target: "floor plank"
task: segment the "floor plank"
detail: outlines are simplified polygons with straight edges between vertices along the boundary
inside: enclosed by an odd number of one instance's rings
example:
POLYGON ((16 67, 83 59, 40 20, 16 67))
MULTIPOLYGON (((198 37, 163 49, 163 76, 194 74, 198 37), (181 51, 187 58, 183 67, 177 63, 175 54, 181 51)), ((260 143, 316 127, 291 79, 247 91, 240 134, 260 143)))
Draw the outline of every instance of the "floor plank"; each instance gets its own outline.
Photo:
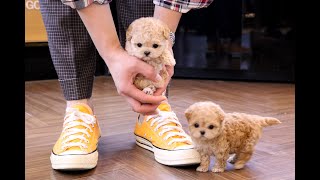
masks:
POLYGON ((209 172, 201 173, 195 171, 196 166, 184 167, 170 167, 159 164, 155 161, 152 153, 135 145, 135 140, 133 134, 134 126, 137 116, 117 93, 111 77, 99 76, 95 80, 93 95, 94 110, 101 126, 102 137, 99 143, 99 157, 98 166, 92 170, 81 172, 60 172, 51 169, 49 156, 52 148, 61 131, 65 107, 65 103, 58 80, 29 81, 25 82, 25 149, 26 179, 93 179, 152 179, 157 180, 166 179, 216 179, 243 180, 247 179, 264 180, 290 180, 295 179, 295 85, 282 83, 244 82, 180 79, 173 79, 169 91, 170 96, 169 100, 184 129, 188 132, 186 119, 183 112, 190 105, 195 102, 208 100, 216 102, 227 112, 242 112, 276 117, 281 120, 282 124, 265 128, 262 137, 258 143, 253 156, 244 169, 235 171, 229 163, 226 172, 217 174, 209 172))

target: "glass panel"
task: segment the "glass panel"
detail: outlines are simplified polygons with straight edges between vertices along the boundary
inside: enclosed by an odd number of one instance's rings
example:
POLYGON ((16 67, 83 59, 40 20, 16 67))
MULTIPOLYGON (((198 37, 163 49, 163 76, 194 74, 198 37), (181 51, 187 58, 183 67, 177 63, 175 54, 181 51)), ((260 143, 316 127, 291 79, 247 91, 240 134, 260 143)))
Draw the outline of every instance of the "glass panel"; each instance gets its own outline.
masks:
POLYGON ((295 35, 296 28, 293 16, 293 8, 289 1, 279 0, 216 0, 207 8, 197 10, 193 10, 183 15, 176 33, 176 43, 174 47, 175 56, 177 63, 176 68, 177 76, 192 77, 197 77, 214 78, 260 80, 294 81, 295 43, 296 42, 295 35))

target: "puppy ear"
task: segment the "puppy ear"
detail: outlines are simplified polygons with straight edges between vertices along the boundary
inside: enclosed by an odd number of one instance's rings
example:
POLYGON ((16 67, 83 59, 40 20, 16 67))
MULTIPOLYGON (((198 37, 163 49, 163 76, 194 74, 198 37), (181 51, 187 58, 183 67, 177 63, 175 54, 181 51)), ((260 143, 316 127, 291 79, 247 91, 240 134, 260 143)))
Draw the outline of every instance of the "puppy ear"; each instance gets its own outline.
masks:
POLYGON ((221 122, 225 119, 225 113, 219 105, 216 105, 211 109, 217 113, 221 122))
POLYGON ((188 107, 185 111, 185 116, 187 119, 189 123, 189 121, 193 112, 193 106, 188 107))
POLYGON ((130 25, 129 26, 126 32, 126 41, 130 41, 132 37, 132 32, 133 26, 132 28, 133 25, 132 24, 130 25))
POLYGON ((170 29, 167 27, 163 27, 163 35, 167 41, 168 39, 169 41, 170 35, 170 29))
POLYGON ((224 121, 225 117, 225 114, 222 110, 219 114, 220 120, 223 121, 224 121))

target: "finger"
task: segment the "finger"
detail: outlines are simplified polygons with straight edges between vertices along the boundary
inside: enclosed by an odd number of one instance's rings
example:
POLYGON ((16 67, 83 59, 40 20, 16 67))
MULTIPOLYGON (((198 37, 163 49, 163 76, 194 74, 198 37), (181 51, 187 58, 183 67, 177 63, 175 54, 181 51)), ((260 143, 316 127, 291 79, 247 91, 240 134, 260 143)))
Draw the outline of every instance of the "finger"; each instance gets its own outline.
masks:
POLYGON ((166 65, 165 68, 167 71, 170 77, 172 77, 174 73, 174 66, 170 66, 166 65))
POLYGON ((153 95, 155 96, 159 96, 163 95, 163 94, 165 91, 167 87, 167 84, 165 84, 165 86, 161 88, 157 88, 153 95))
POLYGON ((139 73, 146 77, 146 78, 155 82, 158 82, 162 80, 161 76, 158 74, 157 73, 153 67, 145 62, 140 60, 138 64, 137 65, 136 70, 137 68, 137 73, 139 73))
POLYGON ((161 104, 141 104, 140 108, 139 106, 138 109, 139 110, 141 114, 146 115, 158 114, 157 113, 157 107, 161 104))
POLYGON ((167 98, 162 96, 148 95, 146 94, 142 91, 138 89, 132 84, 129 84, 127 88, 123 93, 123 94, 132 98, 138 101, 142 104, 159 104, 167 98))
POLYGON ((158 96, 163 95, 163 94, 167 88, 168 84, 169 84, 171 79, 170 76, 169 76, 164 83, 163 87, 157 88, 153 95, 156 96, 158 96))
POLYGON ((142 104, 137 101, 134 99, 129 97, 125 97, 127 101, 131 106, 131 107, 134 112, 140 113, 144 115, 155 114, 157 111, 156 110, 159 105, 160 104, 142 104))
MULTIPOLYGON (((142 114, 145 115, 154 115, 159 114, 159 109, 158 111, 157 109, 153 111, 148 113, 142 114)), ((158 107, 158 106, 157 105, 157 107, 158 107)))

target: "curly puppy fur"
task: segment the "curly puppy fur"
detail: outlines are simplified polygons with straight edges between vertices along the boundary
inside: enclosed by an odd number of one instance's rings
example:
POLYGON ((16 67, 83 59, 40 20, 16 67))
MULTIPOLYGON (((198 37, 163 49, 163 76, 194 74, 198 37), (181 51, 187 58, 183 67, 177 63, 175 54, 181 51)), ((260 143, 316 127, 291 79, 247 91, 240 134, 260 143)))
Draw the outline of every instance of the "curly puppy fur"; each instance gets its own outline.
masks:
POLYGON ((218 104, 208 101, 203 102, 197 102, 186 109, 185 114, 188 121, 191 137, 201 157, 201 161, 200 165, 196 170, 202 172, 207 172, 210 164, 210 156, 215 156, 215 162, 211 172, 222 172, 225 170, 227 161, 233 164, 235 169, 241 169, 250 159, 253 153, 256 144, 261 136, 263 127, 274 125, 281 123, 278 119, 270 117, 264 117, 260 116, 234 112, 235 113, 225 113, 218 104))
POLYGON ((147 63, 153 66, 158 74, 162 77, 162 81, 158 82, 154 82, 145 78, 145 77, 141 75, 137 75, 134 81, 135 86, 146 93, 152 95, 156 89, 156 88, 163 87, 164 83, 168 77, 168 72, 162 69, 165 65, 174 66, 176 63, 174 58, 172 52, 169 51, 169 38, 170 30, 168 26, 164 23, 158 19, 151 17, 144 17, 134 20, 130 25, 127 30, 126 35, 126 41, 125 48, 127 52, 131 55, 141 59, 147 63))

